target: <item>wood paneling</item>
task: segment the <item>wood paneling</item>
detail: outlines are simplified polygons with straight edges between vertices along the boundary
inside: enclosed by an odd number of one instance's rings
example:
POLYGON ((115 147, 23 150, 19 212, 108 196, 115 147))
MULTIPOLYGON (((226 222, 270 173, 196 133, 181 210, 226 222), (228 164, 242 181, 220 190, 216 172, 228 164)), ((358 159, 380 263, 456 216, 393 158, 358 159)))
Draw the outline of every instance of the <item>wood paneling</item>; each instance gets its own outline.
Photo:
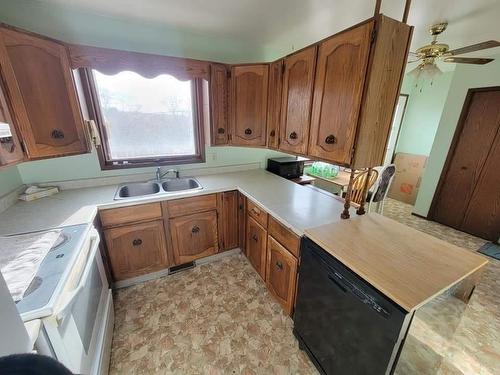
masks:
POLYGON ((273 149, 278 149, 279 143, 279 127, 281 108, 282 81, 283 69, 283 60, 279 60, 270 64, 269 69, 269 81, 268 102, 267 125, 267 147, 273 149))
POLYGON ((217 211, 214 210, 205 212, 192 214, 178 217, 170 220, 170 230, 172 238, 174 259, 176 264, 182 264, 217 253, 218 251, 217 211))
POLYGON ((296 286, 298 260, 272 237, 268 235, 267 255, 266 284, 269 290, 282 306, 286 313, 290 315, 293 309, 296 286))
POLYGON ((239 241, 238 228, 239 230, 238 219, 239 212, 238 205, 238 191, 227 191, 229 192, 218 193, 217 197, 218 201, 219 236, 221 245, 220 248, 221 251, 228 250, 238 247, 239 241))
POLYGON ((267 236, 267 231, 255 220, 251 216, 247 216, 246 239, 246 246, 247 256, 250 262, 262 278, 265 280, 266 276, 265 274, 266 270, 266 258, 267 236))
POLYGON ((168 267, 165 239, 162 220, 158 220, 147 223, 136 224, 113 228, 104 230, 108 253, 111 266, 115 280, 121 280, 153 272, 168 267))
POLYGON ((283 77, 282 103, 281 107, 280 124, 280 136, 279 149, 283 151, 301 154, 306 154, 307 150, 310 120, 311 107, 315 68, 317 47, 315 45, 285 58, 284 63, 285 65, 283 77))
POLYGON ((247 211, 249 215, 253 218, 261 225, 265 228, 267 228, 268 218, 268 214, 263 209, 258 206, 253 202, 251 200, 247 199, 247 211))
POLYGON ((246 197, 242 193, 238 192, 238 238, 239 246, 243 253, 247 256, 246 249, 246 217, 247 213, 246 208, 246 197))
POLYGON ((162 213, 160 203, 149 203, 145 204, 109 209, 104 209, 100 211, 100 216, 103 227, 117 226, 129 223, 152 220, 162 218, 162 213))
POLYGON ((226 65, 218 64, 211 64, 210 69, 209 99, 210 109, 210 118, 211 140, 211 145, 226 145, 229 140, 229 114, 228 103, 229 87, 228 68, 226 65))
POLYGON ((0 167, 15 164, 23 160, 24 156, 18 136, 14 124, 13 118, 5 94, 1 72, 0 69, 0 122, 8 124, 11 136, 9 137, 4 137, 0 138, 0 167))
POLYGON ((216 194, 208 194, 210 195, 205 195, 185 198, 172 200, 161 203, 167 205, 168 211, 170 217, 174 217, 191 213, 213 210, 217 209, 217 203, 216 194))
POLYGON ((300 238, 293 232, 280 223, 275 219, 271 216, 269 216, 268 233, 272 236, 291 253, 297 258, 299 257, 300 247, 300 238))
POLYGON ((369 214, 306 230, 305 235, 311 239, 351 270, 407 311, 413 311, 444 291, 448 289, 486 265, 487 261, 484 257, 463 249, 375 213, 369 214))
POLYGON ((71 61, 71 65, 73 69, 82 68, 88 68, 95 69, 105 74, 112 75, 116 74, 122 71, 133 71, 147 78, 153 78, 161 74, 169 74, 181 80, 185 80, 198 78, 209 79, 209 67, 210 63, 206 61, 142 53, 79 45, 68 45, 71 61))
POLYGON ((78 154, 89 152, 89 146, 80 109, 66 47, 62 44, 30 34, 2 27, 0 31, 1 38, 0 47, 0 64, 20 133, 25 145, 27 156, 32 159, 78 154))
POLYGON ((250 146, 265 146, 267 135, 266 131, 267 113, 268 79, 268 64, 259 64, 257 65, 250 65, 232 66, 231 71, 231 90, 230 101, 231 123, 231 144, 235 145, 250 146))
POLYGON ((336 35, 321 43, 318 50, 318 54, 309 142, 308 155, 331 161, 338 164, 347 165, 351 163, 351 154, 353 149, 368 62, 373 22, 358 27, 336 35))
POLYGON ((496 88, 470 90, 465 102, 453 142, 443 171, 430 214, 432 219, 441 223, 478 236, 492 240, 497 240, 500 235, 500 195, 498 191, 499 181, 498 166, 500 162, 500 89, 496 88))
POLYGON ((399 96, 401 84, 405 68, 412 35, 413 27, 380 14, 376 19, 376 38, 372 48, 362 105, 359 120, 354 157, 352 163, 353 168, 357 169, 382 165, 394 113, 399 96))

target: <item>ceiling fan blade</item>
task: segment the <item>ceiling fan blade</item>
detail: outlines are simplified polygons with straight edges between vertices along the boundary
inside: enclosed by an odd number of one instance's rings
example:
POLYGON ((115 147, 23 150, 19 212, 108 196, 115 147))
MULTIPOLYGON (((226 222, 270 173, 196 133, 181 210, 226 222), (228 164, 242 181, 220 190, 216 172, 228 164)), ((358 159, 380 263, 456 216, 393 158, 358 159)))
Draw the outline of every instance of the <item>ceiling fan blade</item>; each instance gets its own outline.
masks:
POLYGON ((445 55, 451 55, 453 56, 472 52, 491 48, 498 47, 500 46, 500 41, 491 40, 464 47, 448 51, 445 55))
POLYGON ((494 61, 494 59, 488 58, 475 58, 455 57, 448 57, 443 59, 444 62, 461 63, 470 64, 474 64, 483 65, 488 63, 492 61, 494 61))
POLYGON ((417 53, 413 52, 409 52, 408 54, 408 58, 407 63, 413 63, 418 61, 422 59, 421 58, 417 53))

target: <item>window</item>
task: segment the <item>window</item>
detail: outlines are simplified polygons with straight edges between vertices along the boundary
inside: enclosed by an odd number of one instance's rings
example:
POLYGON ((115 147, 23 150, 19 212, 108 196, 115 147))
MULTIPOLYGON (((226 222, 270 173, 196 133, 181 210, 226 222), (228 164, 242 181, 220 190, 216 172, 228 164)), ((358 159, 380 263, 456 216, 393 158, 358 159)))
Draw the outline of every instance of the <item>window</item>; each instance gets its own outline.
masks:
POLYGON ((124 71, 111 75, 104 74, 96 70, 86 70, 86 76, 92 99, 95 118, 102 140, 102 147, 98 148, 102 168, 107 169, 200 162, 204 161, 202 127, 201 80, 195 79, 182 81, 168 74, 162 74, 152 78, 146 78, 132 71, 124 71))

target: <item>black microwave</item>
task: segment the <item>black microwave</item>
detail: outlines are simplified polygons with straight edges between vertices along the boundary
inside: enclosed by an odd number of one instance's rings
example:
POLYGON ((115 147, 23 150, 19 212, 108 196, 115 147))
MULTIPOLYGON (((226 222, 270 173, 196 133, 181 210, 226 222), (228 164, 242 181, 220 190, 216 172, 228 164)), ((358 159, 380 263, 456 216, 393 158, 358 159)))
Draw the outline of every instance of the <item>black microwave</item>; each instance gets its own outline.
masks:
POLYGON ((308 159, 301 157, 282 157, 278 158, 272 158, 268 159, 267 166, 267 171, 288 179, 292 179, 297 178, 303 175, 304 166, 304 162, 308 160, 308 159))

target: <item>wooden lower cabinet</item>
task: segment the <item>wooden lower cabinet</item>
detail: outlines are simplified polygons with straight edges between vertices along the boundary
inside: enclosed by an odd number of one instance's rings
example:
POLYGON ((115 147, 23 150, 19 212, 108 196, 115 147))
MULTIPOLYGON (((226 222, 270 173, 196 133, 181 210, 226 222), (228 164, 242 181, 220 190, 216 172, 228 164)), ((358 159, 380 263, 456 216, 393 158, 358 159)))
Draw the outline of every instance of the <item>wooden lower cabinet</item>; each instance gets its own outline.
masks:
POLYGON ((272 237, 268 235, 267 250, 266 277, 266 283, 268 289, 280 303, 287 314, 291 314, 294 303, 296 284, 298 260, 284 247, 280 244, 272 237))
POLYGON ((154 221, 138 224, 134 224, 113 228, 105 229, 104 233, 113 275, 115 280, 122 280, 156 271, 168 267, 168 262, 165 237, 162 219, 154 221))
POLYGON ((172 245, 175 264, 182 264, 217 253, 219 249, 218 241, 217 220, 217 210, 213 210, 205 212, 198 213, 177 217, 170 220, 170 231, 172 239, 172 245))
POLYGON ((261 277, 265 280, 266 276, 265 272, 267 237, 267 231, 253 218, 247 215, 246 238, 246 248, 247 256, 250 262, 257 271, 261 277))
POLYGON ((238 216, 239 212, 238 207, 238 191, 227 191, 229 192, 218 193, 218 211, 219 213, 218 217, 219 223, 218 223, 220 243, 220 251, 230 250, 238 247, 239 243, 238 227, 238 216))
POLYGON ((247 256, 246 247, 246 197, 242 193, 238 192, 238 238, 239 246, 243 253, 247 256))

